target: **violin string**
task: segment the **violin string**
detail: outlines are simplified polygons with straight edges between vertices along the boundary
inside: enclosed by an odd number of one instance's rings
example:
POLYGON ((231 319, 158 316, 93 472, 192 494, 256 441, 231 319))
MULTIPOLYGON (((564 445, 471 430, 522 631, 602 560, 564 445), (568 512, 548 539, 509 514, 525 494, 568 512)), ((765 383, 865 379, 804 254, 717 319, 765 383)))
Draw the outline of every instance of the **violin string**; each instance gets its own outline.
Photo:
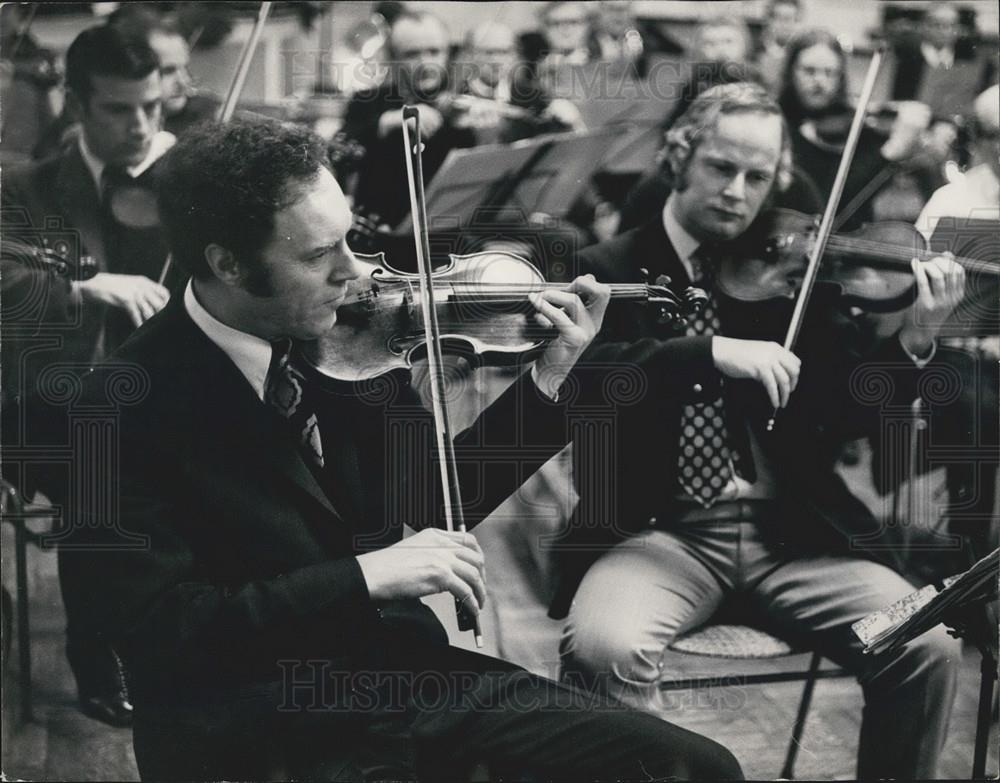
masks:
MULTIPOLYGON (((840 239, 830 238, 828 247, 844 250, 855 250, 861 252, 867 251, 886 259, 897 260, 908 263, 914 257, 924 260, 939 255, 931 250, 921 250, 912 253, 905 249, 869 240, 847 239, 840 239)), ((974 271, 987 273, 1000 274, 1000 268, 988 261, 965 257, 954 257, 955 262, 974 271)))

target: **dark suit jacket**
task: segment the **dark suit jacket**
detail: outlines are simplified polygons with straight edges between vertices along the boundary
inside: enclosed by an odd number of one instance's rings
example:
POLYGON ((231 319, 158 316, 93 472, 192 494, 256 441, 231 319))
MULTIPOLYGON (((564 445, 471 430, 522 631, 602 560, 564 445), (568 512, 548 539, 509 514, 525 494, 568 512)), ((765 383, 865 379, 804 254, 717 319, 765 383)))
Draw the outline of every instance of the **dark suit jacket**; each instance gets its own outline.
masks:
MULTIPOLYGON (((51 246, 69 234, 70 261, 75 264, 79 255, 89 254, 94 257, 100 271, 144 275, 157 281, 167 254, 166 243, 159 228, 122 230, 119 234, 120 246, 115 254, 110 253, 107 231, 102 215, 100 194, 76 144, 66 147, 59 155, 4 172, 2 202, 5 217, 12 216, 19 222, 19 235, 27 241, 38 243, 47 237, 51 246)), ((80 325, 66 338, 64 355, 83 361, 98 359, 121 343, 134 328, 126 312, 120 309, 89 304, 80 310, 80 325)), ((139 178, 141 182, 150 182, 154 172, 150 169, 139 178)))
MULTIPOLYGON (((378 136, 378 120, 387 110, 399 111, 408 102, 394 85, 386 84, 360 93, 353 97, 347 107, 343 129, 345 134, 365 148, 366 154, 359 168, 361 173, 354 196, 358 211, 369 216, 377 213, 380 222, 395 226, 409 214, 410 208, 402 130, 396 130, 383 137, 378 136)), ((451 150, 476 145, 476 135, 472 129, 455 127, 446 111, 444 124, 431 136, 425 136, 422 163, 425 184, 429 184, 451 150)))
MULTIPOLYGON (((590 406, 609 423, 598 441, 592 427, 589 442, 576 438, 574 470, 581 501, 557 551, 561 566, 560 583, 550 614, 562 617, 586 569, 605 549, 648 526, 653 516, 661 525, 680 489, 677 479, 679 429, 683 404, 717 400, 722 379, 712 360, 710 336, 689 337, 657 322, 653 309, 612 303, 599 336, 574 372, 580 387, 591 389, 590 406), (608 372, 621 376, 617 384, 602 378, 608 372)), ((881 342, 868 339, 861 328, 837 308, 836 300, 819 290, 815 292, 796 352, 804 360, 799 383, 788 407, 780 411, 774 433, 764 432, 771 406, 758 382, 726 379, 722 389, 730 437, 743 458, 749 455, 748 427, 752 428, 766 456, 777 469, 784 507, 796 509, 770 530, 776 546, 816 549, 844 548, 847 536, 876 531, 875 519, 833 471, 843 441, 868 432, 890 399, 863 401, 864 366, 880 376, 887 367, 894 373, 894 398, 910 400, 916 371, 895 337, 881 342)), ((658 218, 579 254, 580 270, 607 282, 641 282, 641 268, 648 269, 650 281, 662 273, 671 277, 673 290, 680 292, 691 283, 658 218)), ((719 312, 723 335, 782 342, 792 309, 790 301, 751 306, 719 296, 719 312)), ((752 460, 742 459, 745 477, 754 480, 752 460)))
MULTIPOLYGON (((371 599, 355 555, 399 541, 405 523, 421 528, 436 522, 439 505, 432 422, 403 372, 360 385, 329 384, 320 410, 329 493, 305 465, 285 422, 260 401, 235 364, 191 322, 178 296, 163 311, 139 330, 110 361, 95 368, 75 409, 89 421, 99 410, 114 414, 119 471, 108 490, 121 506, 115 527, 89 506, 71 510, 74 524, 61 549, 64 571, 87 596, 93 625, 113 640, 133 677, 137 757, 151 722, 173 714, 174 725, 198 722, 194 734, 222 743, 255 715, 263 737, 281 711, 284 662, 323 661, 330 672, 374 672, 406 665, 410 640, 446 645, 446 635, 428 608, 417 600, 376 603, 371 599), (84 529, 84 522, 100 520, 99 528, 84 529)), ((565 409, 540 395, 527 372, 455 442, 468 524, 481 520, 566 441, 565 409)), ((298 714, 301 720, 329 720, 337 705, 298 714)), ((328 697, 341 704, 343 692, 328 697)))

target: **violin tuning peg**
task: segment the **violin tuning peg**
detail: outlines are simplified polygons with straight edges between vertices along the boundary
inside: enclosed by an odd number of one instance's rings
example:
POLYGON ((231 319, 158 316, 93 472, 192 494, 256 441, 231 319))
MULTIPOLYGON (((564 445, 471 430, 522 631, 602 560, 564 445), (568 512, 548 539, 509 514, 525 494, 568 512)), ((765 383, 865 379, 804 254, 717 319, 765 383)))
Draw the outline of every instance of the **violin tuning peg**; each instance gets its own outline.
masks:
POLYGON ((704 289, 693 287, 688 287, 684 293, 684 298, 692 315, 699 312, 704 308, 708 301, 708 295, 704 289))
POLYGON ((639 271, 644 281, 648 282, 649 278, 649 270, 643 266, 639 271))
POLYGON ((668 275, 662 274, 656 278, 655 284, 659 286, 668 287, 672 284, 672 279, 668 275))
POLYGON ((657 323, 662 325, 675 323, 676 318, 676 314, 672 309, 665 306, 660 306, 657 318, 657 323))

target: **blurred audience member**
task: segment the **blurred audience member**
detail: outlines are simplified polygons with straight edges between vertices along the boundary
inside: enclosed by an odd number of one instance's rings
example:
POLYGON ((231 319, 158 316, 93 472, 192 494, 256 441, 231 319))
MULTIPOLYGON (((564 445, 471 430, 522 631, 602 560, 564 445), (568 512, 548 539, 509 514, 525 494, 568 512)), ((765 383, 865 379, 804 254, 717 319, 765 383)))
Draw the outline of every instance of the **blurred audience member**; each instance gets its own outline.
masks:
POLYGON ((760 72, 764 83, 776 97, 779 91, 787 46, 800 30, 803 8, 800 0, 770 0, 767 5, 765 15, 765 24, 754 57, 754 63, 760 72))

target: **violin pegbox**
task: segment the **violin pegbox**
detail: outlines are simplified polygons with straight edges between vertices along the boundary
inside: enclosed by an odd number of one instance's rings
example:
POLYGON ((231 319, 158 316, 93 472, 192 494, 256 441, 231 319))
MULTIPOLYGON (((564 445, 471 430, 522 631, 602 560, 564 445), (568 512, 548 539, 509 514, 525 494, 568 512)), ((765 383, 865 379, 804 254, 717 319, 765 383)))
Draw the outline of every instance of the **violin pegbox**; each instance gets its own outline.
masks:
MULTIPOLYGON (((678 297, 670 288, 671 278, 666 275, 659 275, 653 284, 646 283, 646 303, 656 309, 656 323, 662 325, 675 325, 682 303, 678 297)), ((647 280, 649 273, 644 268, 642 271, 647 280)))
POLYGON ((707 292, 701 288, 691 286, 685 289, 684 296, 684 311, 681 316, 682 320, 685 322, 702 311, 706 305, 709 299, 707 292))

